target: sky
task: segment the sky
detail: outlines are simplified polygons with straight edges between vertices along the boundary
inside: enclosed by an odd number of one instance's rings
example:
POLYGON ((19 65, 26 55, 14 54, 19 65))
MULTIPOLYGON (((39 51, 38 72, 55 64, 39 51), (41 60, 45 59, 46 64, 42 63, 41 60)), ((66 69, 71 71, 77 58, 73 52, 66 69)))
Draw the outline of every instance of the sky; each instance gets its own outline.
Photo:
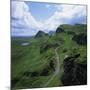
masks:
POLYGON ((85 5, 76 5, 62 4, 46 3, 37 2, 23 1, 12 1, 11 4, 11 29, 12 29, 11 31, 11 35, 14 36, 32 36, 36 34, 39 30, 41 30, 47 33, 50 31, 55 31, 58 26, 62 24, 75 24, 77 23, 82 24, 86 24, 86 20, 87 14, 86 10, 87 10, 85 5))

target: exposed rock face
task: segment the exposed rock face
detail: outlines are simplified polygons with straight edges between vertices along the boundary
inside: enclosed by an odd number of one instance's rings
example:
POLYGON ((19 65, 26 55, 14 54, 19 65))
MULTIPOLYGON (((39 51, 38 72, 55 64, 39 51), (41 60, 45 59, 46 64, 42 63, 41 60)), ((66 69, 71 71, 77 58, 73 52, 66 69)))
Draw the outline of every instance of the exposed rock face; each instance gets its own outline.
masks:
POLYGON ((59 33, 64 32, 64 29, 63 29, 59 27, 58 27, 56 31, 56 33, 59 33))
POLYGON ((75 85, 82 85, 87 84, 87 65, 84 63, 76 63, 75 60, 81 55, 79 54, 76 55, 72 57, 69 57, 65 58, 63 63, 64 63, 63 67, 64 69, 64 73, 62 77, 62 82, 64 86, 75 85))
POLYGON ((40 31, 36 34, 35 39, 37 36, 37 38, 41 37, 48 36, 48 34, 42 31, 40 31))
POLYGON ((85 33, 81 33, 77 35, 72 36, 74 37, 71 39, 77 42, 77 44, 83 45, 86 45, 87 43, 87 35, 85 33))

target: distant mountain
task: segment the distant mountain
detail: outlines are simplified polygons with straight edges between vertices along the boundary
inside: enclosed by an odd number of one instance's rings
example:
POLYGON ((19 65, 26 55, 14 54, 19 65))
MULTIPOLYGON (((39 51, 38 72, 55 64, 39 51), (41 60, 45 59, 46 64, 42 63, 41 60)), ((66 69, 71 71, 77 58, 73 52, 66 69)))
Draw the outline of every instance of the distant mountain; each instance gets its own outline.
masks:
POLYGON ((55 31, 49 31, 48 35, 49 34, 51 36, 53 36, 55 33, 55 31))
POLYGON ((48 34, 42 31, 38 31, 38 32, 35 36, 35 38, 44 37, 44 36, 48 36, 48 34))
POLYGON ((12 39, 24 39, 33 38, 35 36, 11 36, 12 39))

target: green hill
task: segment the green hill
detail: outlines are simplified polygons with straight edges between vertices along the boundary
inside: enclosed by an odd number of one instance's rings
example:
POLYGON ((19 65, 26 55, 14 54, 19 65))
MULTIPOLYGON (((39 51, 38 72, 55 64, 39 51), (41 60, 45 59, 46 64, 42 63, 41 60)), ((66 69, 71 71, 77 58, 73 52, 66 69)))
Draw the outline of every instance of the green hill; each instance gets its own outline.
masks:
POLYGON ((65 24, 58 26, 60 27, 66 31, 69 32, 67 31, 71 31, 77 33, 84 33, 82 32, 87 33, 86 29, 87 31, 87 25, 85 24, 78 24, 72 25, 65 24))
POLYGON ((48 34, 42 31, 38 31, 38 32, 35 36, 36 38, 45 37, 43 36, 48 36, 48 34))
POLYGON ((64 24, 66 25, 60 25, 57 29, 55 34, 51 36, 41 31, 38 32, 35 37, 29 38, 20 38, 12 39, 11 44, 11 54, 12 72, 12 76, 11 80, 12 84, 12 89, 34 88, 51 87, 67 86, 72 85, 86 85, 87 83, 87 37, 87 25, 83 24, 68 25, 64 24), (30 43, 29 45, 25 46, 21 46, 22 42, 26 42, 30 43))

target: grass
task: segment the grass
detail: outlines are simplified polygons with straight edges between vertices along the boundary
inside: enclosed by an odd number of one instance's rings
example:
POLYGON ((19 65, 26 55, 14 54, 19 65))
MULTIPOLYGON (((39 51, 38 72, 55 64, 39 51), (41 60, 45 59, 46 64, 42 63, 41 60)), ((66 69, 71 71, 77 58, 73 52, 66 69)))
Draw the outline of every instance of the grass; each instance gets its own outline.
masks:
MULTIPOLYGON (((58 47, 58 52, 60 60, 60 71, 58 75, 56 76, 55 77, 52 81, 47 87, 62 86, 63 86, 63 84, 61 80, 63 73, 64 73, 63 62, 66 55, 74 55, 76 53, 80 53, 80 57, 74 62, 79 63, 86 63, 86 61, 87 61, 85 57, 87 57, 87 46, 85 45, 79 45, 74 41, 72 39, 73 35, 69 35, 69 34, 63 32, 63 33, 56 34, 53 36, 48 36, 40 38, 33 38, 35 37, 29 38, 10 38, 12 39, 11 44, 11 52, 12 74, 12 78, 10 79, 14 80, 15 78, 18 79, 12 86, 13 89, 20 88, 34 88, 43 87, 43 86, 47 81, 53 74, 53 73, 50 69, 50 74, 46 76, 39 76, 31 77, 31 73, 34 72, 42 72, 45 68, 49 66, 51 59, 52 61, 55 57, 55 47, 52 47, 52 46, 46 50, 45 49, 43 53, 40 52, 41 48, 42 50, 41 46, 50 45, 57 43, 59 48, 58 47), (20 45, 24 42, 28 42, 31 44, 27 46, 22 46, 20 45), (26 75, 22 75, 26 72, 30 72, 29 75, 29 76, 26 75)), ((76 25, 75 29, 77 29, 78 28, 80 32, 80 28, 82 29, 84 26, 76 25)), ((67 26, 61 26, 70 30, 73 28, 71 27, 66 25, 67 26)), ((78 33, 77 30, 76 33, 78 33)))

